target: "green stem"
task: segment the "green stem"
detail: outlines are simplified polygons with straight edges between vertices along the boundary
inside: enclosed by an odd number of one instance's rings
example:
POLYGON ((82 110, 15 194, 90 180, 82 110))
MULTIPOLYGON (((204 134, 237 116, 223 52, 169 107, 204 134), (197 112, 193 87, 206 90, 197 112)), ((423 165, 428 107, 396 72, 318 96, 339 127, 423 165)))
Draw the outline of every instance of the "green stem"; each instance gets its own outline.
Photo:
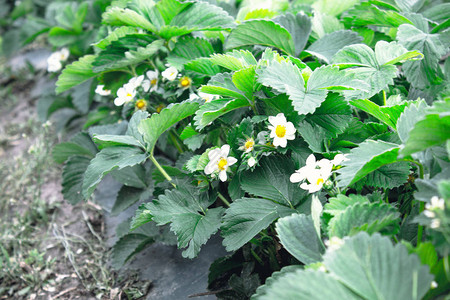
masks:
POLYGON ((176 185, 172 182, 172 178, 170 176, 162 167, 156 160, 153 155, 152 153, 150 156, 150 159, 161 173, 173 186, 174 187, 176 188, 176 185))
POLYGON ((172 129, 170 132, 169 130, 169 136, 176 149, 177 149, 179 153, 183 153, 185 151, 182 148, 182 147, 178 141, 177 136, 172 129))
POLYGON ((386 96, 386 92, 387 91, 383 90, 383 106, 386 106, 386 101, 387 103, 386 96))
POLYGON ((252 256, 257 260, 260 265, 264 266, 264 262, 262 260, 258 255, 253 249, 250 249, 252 256))
POLYGON ((230 204, 226 198, 219 192, 218 193, 218 198, 220 198, 224 204, 228 207, 230 207, 230 204))

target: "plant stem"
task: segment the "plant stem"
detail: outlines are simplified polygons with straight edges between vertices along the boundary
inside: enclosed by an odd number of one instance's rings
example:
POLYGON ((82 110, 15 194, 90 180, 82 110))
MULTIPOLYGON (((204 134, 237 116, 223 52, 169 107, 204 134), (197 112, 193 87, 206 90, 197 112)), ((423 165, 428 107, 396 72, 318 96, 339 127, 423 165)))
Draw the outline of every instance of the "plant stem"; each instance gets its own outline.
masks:
POLYGON ((161 173, 173 186, 174 187, 176 188, 176 185, 172 182, 172 178, 170 176, 162 167, 156 160, 153 155, 152 153, 150 156, 150 159, 161 173))
POLYGON ((386 96, 386 92, 387 91, 383 90, 383 106, 386 106, 386 101, 387 103, 386 96))
POLYGON ((264 266, 264 262, 262 260, 258 255, 253 249, 250 249, 252 256, 257 260, 260 265, 264 266))
POLYGON ((218 191, 218 196, 227 207, 230 207, 230 204, 226 198, 219 192, 218 191))

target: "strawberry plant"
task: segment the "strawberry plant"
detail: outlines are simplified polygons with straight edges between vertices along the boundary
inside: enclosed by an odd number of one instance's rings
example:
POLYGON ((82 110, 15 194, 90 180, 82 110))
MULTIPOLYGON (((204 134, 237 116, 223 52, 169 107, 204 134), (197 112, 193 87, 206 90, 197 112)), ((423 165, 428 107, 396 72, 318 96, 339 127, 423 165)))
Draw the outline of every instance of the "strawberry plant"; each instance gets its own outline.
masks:
POLYGON ((113 250, 113 266, 118 268, 146 246, 155 242, 176 243, 185 258, 195 258, 212 235, 219 233, 230 255, 214 262, 210 267, 209 286, 222 299, 430 299, 448 292, 450 224, 449 159, 450 120, 448 47, 448 4, 437 1, 264 1, 220 1, 216 3, 172 0, 150 1, 114 1, 102 15, 101 38, 93 45, 94 50, 65 67, 56 84, 56 93, 79 89, 95 92, 95 103, 90 106, 82 131, 54 148, 54 159, 65 164, 63 174, 63 195, 72 203, 90 199, 103 178, 109 174, 122 186, 111 206, 114 215, 139 202, 135 217, 124 223, 130 232, 122 233, 113 250))

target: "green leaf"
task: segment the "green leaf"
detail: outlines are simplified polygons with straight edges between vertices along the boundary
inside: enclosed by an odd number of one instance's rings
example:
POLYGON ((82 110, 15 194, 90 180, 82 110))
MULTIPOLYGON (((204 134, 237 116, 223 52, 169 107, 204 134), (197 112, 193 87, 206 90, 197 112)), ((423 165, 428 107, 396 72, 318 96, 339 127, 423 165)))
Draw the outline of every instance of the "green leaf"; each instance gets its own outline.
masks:
POLYGON ((389 10, 382 10, 378 8, 378 7, 371 3, 363 2, 348 11, 346 16, 344 17, 344 21, 350 25, 355 26, 364 26, 371 25, 387 27, 392 27, 396 28, 402 24, 408 23, 411 24, 411 21, 407 18, 395 11, 389 10))
POLYGON ((297 259, 304 264, 309 264, 321 261, 325 249, 316 231, 312 218, 303 214, 293 214, 293 215, 279 219, 276 224, 275 228, 281 243, 287 251, 297 259))
POLYGON ((346 46, 359 43, 362 41, 362 37, 361 37, 355 32, 348 30, 339 30, 325 35, 310 45, 305 51, 306 52, 317 57, 327 63, 331 62, 333 56, 340 50, 346 46))
POLYGON ((113 268, 117 270, 121 268, 124 264, 136 254, 143 250, 145 247, 154 242, 153 238, 143 234, 136 234, 128 234, 119 239, 113 247, 111 257, 111 264, 113 268))
MULTIPOLYGON (((442 144, 450 139, 450 117, 447 109, 447 113, 438 114, 436 113, 427 114, 424 119, 417 122, 409 132, 409 136, 400 152, 401 156, 407 156, 417 152, 422 151, 430 147, 442 144)), ((450 102, 447 102, 447 106, 449 106, 450 102)))
POLYGON ((339 186, 343 187, 348 186, 364 178, 366 175, 382 166, 393 163, 398 161, 397 158, 399 150, 399 145, 382 141, 367 140, 362 143, 358 147, 351 150, 347 157, 347 161, 343 162, 343 166, 339 171, 340 173, 337 178, 339 182, 339 186))
POLYGON ((251 66, 246 68, 245 68, 235 72, 232 76, 232 81, 237 88, 244 93, 245 97, 250 100, 254 98, 253 94, 256 89, 257 91, 258 82, 257 84, 256 77, 256 66, 251 66))
POLYGON ((180 38, 175 45, 175 47, 170 54, 167 59, 169 64, 181 70, 185 64, 195 59, 204 57, 208 57, 215 52, 211 44, 207 39, 200 38, 196 38, 189 36, 185 36, 187 37, 180 38))
POLYGON ((210 124, 215 120, 221 116, 233 110, 251 106, 247 100, 239 99, 218 99, 204 104, 198 109, 194 118, 197 130, 201 130, 210 124))
POLYGON ((402 142, 405 143, 409 136, 409 133, 416 123, 424 117, 426 111, 427 105, 424 100, 420 100, 413 103, 406 107, 398 119, 396 126, 397 132, 402 142))
POLYGON ((298 212, 295 210, 268 200, 255 198, 243 198, 234 201, 226 211, 223 220, 221 228, 221 234, 224 239, 222 244, 226 247, 227 251, 233 251, 238 249, 253 238, 262 230, 268 227, 272 222, 278 218, 286 216, 298 212))
POLYGON ((165 24, 170 24, 170 23, 174 17, 182 11, 188 6, 191 4, 189 3, 180 3, 179 1, 175 0, 162 0, 157 3, 156 2, 156 7, 161 15, 162 19, 163 19, 165 24))
POLYGON ((244 68, 257 64, 256 60, 252 53, 246 50, 234 50, 224 54, 216 53, 210 56, 210 61, 213 63, 228 69, 232 71, 238 71, 244 68))
POLYGON ((67 162, 63 169, 62 178, 62 193, 65 200, 74 205, 83 200, 82 187, 84 175, 87 169, 90 162, 90 158, 82 156, 70 156, 67 162))
POLYGON ((405 109, 405 108, 409 103, 405 101, 403 103, 391 106, 379 106, 373 102, 367 99, 358 99, 350 101, 350 104, 368 113, 384 123, 394 129, 398 128, 397 127, 397 123, 398 119, 405 109))
POLYGON ((403 24, 398 28, 397 37, 398 41, 409 50, 417 50, 424 54, 424 59, 417 61, 407 62, 403 64, 402 70, 410 83, 414 86, 421 89, 427 87, 436 82, 439 69, 438 63, 440 59, 447 51, 447 50, 439 34, 430 34, 419 29, 409 24, 403 24))
POLYGON ((359 203, 361 204, 368 203, 368 198, 361 195, 353 194, 346 196, 342 194, 339 194, 335 197, 333 197, 328 199, 329 203, 325 204, 324 209, 324 213, 331 214, 329 215, 335 216, 342 213, 347 207, 352 206, 359 203))
POLYGON ((343 12, 355 5, 358 1, 359 0, 339 0, 335 1, 331 0, 319 0, 317 1, 311 1, 313 2, 312 7, 316 10, 323 13, 327 14, 331 16, 337 16, 341 14, 343 12))
POLYGON ((379 188, 390 189, 401 186, 406 183, 410 174, 410 167, 409 163, 405 162, 399 162, 383 166, 365 176, 365 177, 356 183, 355 182, 355 187, 360 190, 365 186, 375 187, 379 188))
POLYGON ((129 26, 123 26, 115 29, 104 38, 97 42, 92 45, 102 50, 105 50, 113 41, 117 41, 118 39, 127 35, 134 34, 138 33, 138 32, 137 28, 129 26))
POLYGON ((267 280, 265 285, 257 289, 257 294, 252 297, 252 300, 294 299, 299 300, 321 300, 325 299, 336 300, 342 299, 351 300, 363 299, 362 297, 358 297, 331 275, 321 271, 317 271, 300 269, 293 272, 289 272, 285 274, 281 274, 272 280, 271 281, 267 280))
POLYGON ((434 277, 429 274, 429 270, 427 266, 422 265, 416 255, 408 255, 406 248, 402 245, 398 244, 394 247, 389 239, 376 234, 370 236, 365 233, 360 233, 345 241, 344 245, 335 251, 327 251, 324 257, 324 263, 326 267, 334 276, 338 280, 357 294, 366 299, 421 299, 430 288, 430 284, 434 277))
POLYGON ((141 200, 146 200, 152 196, 153 188, 147 190, 126 186, 125 185, 120 189, 114 204, 111 210, 111 216, 115 216, 119 214, 137 202, 141 200))
POLYGON ((247 101, 247 99, 243 92, 236 87, 233 82, 231 73, 219 73, 211 78, 207 85, 201 87, 201 91, 205 93, 213 94, 218 95, 225 97, 229 97, 247 101))
POLYGON ((118 146, 114 147, 106 148, 99 152, 89 165, 84 176, 82 192, 85 199, 89 198, 95 189, 97 185, 105 175, 115 169, 120 169, 142 163, 146 160, 147 156, 141 149, 123 146, 118 146))
POLYGON ((247 171, 241 174, 241 188, 251 195, 263 197, 289 207, 297 207, 300 203, 305 201, 305 199, 308 195, 308 193, 300 188, 297 184, 292 184, 289 179, 291 174, 295 173, 295 166, 290 159, 278 157, 268 157, 260 160, 260 166, 253 171, 247 171))
POLYGON ((139 207, 136 211, 135 215, 132 219, 130 225, 130 231, 133 231, 138 228, 152 221, 152 216, 147 208, 147 207, 149 203, 147 203, 139 206, 139 207))
POLYGON ((217 66, 213 65, 209 59, 210 58, 198 58, 187 62, 184 66, 185 71, 190 71, 195 72, 202 75, 207 75, 205 76, 211 77, 219 73, 220 73, 221 69, 217 66))
POLYGON ((295 110, 300 114, 304 114, 313 113, 320 104, 325 100, 329 90, 339 90, 364 88, 364 83, 358 80, 354 80, 353 75, 350 75, 344 71, 339 71, 338 67, 330 66, 323 66, 314 70, 309 79, 306 88, 302 74, 296 65, 289 61, 272 61, 268 67, 258 71, 259 76, 258 81, 262 84, 273 88, 281 93, 286 93, 292 101, 295 110))
POLYGON ((150 118, 145 120, 141 121, 138 127, 139 132, 143 135, 144 140, 146 143, 148 153, 153 153, 153 150, 158 138, 168 129, 183 119, 195 113, 198 108, 199 104, 195 102, 190 102, 187 101, 171 105, 170 105, 164 109, 158 114, 156 113, 152 114, 150 118))
POLYGON ((269 20, 249 20, 251 21, 246 21, 237 26, 229 35, 225 43, 225 48, 228 49, 251 45, 260 45, 278 48, 287 54, 291 55, 295 55, 295 48, 293 39, 290 33, 285 28, 274 22, 269 20))
POLYGON ((154 221, 160 225, 171 223, 170 228, 177 235, 179 248, 188 248, 182 253, 183 257, 194 258, 199 252, 202 245, 218 230, 224 209, 219 207, 211 209, 206 208, 216 199, 204 193, 200 194, 197 190, 177 189, 171 191, 167 191, 156 200, 146 205, 146 208, 152 216, 154 221))
POLYGON ((97 76, 97 74, 93 72, 92 68, 93 68, 92 64, 97 56, 91 55, 85 55, 78 60, 69 65, 63 70, 56 83, 56 93, 61 93, 71 88, 84 82, 93 77, 97 76))
POLYGON ((119 69, 131 65, 138 64, 156 54, 164 44, 164 40, 155 40, 152 36, 144 34, 134 34, 132 35, 127 35, 118 39, 117 41, 112 41, 110 45, 106 49, 99 53, 92 64, 94 72, 103 72, 103 71, 119 69))
POLYGON ((111 174, 114 179, 119 182, 126 186, 138 188, 143 189, 147 188, 148 184, 147 185, 146 171, 143 165, 135 165, 131 167, 126 167, 122 169, 118 170, 113 170, 111 174))
POLYGON ((140 14, 133 10, 126 8, 122 8, 114 6, 110 6, 107 10, 102 16, 103 23, 116 26, 124 26, 122 25, 128 26, 137 27, 145 29, 151 32, 156 32, 157 28, 146 18, 140 14))
POLYGON ((300 269, 293 272, 282 273, 271 280, 267 280, 267 285, 259 288, 253 299, 259 300, 280 299, 318 300, 327 299, 421 299, 429 289, 433 277, 429 272, 428 267, 422 265, 416 255, 408 254, 406 247, 398 244, 394 247, 389 239, 376 234, 370 236, 363 232, 344 240, 344 244, 337 250, 328 250, 324 256, 324 265, 328 272, 309 269, 300 269))
POLYGON ((348 207, 341 213, 336 216, 329 222, 328 231, 329 236, 336 236, 340 238, 353 235, 360 231, 365 231, 370 234, 381 231, 387 227, 391 227, 387 233, 392 235, 398 231, 399 227, 398 221, 400 216, 399 212, 393 207, 387 204, 381 203, 357 203, 348 207))
POLYGON ((298 56, 304 48, 308 40, 309 36, 311 32, 311 20, 306 14, 302 13, 297 13, 294 17, 294 15, 290 13, 285 13, 287 14, 277 16, 273 20, 274 22, 279 24, 285 28, 291 35, 293 40, 295 52, 295 56, 298 56))
POLYGON ((403 47, 395 42, 388 43, 384 41, 379 41, 375 46, 375 53, 369 46, 362 44, 358 44, 347 46, 338 52, 333 58, 333 63, 343 67, 354 67, 347 72, 355 73, 356 78, 364 81, 369 84, 370 88, 368 92, 362 92, 358 91, 354 92, 350 91, 345 93, 348 97, 359 99, 369 98, 384 89, 393 84, 393 78, 397 77, 397 68, 392 64, 408 60, 415 59, 421 55, 418 51, 409 52, 403 47))
POLYGON ((93 158, 97 152, 97 148, 87 133, 81 132, 71 138, 69 142, 65 142, 55 145, 52 150, 52 156, 56 163, 64 163, 69 157, 74 155, 83 156, 90 158, 93 158))
POLYGON ((98 144, 100 149, 108 147, 117 146, 130 146, 143 147, 143 145, 135 138, 131 136, 125 135, 95 135, 93 139, 98 144))

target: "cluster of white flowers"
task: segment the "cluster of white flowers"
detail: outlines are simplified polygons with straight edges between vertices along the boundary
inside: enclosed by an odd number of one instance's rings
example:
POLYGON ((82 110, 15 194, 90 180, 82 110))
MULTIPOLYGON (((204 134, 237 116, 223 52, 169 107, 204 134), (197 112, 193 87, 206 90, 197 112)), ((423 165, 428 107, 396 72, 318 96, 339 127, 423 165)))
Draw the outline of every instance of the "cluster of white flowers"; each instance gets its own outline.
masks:
MULTIPOLYGON (((243 151, 244 151, 245 154, 251 153, 253 151, 255 144, 255 140, 251 137, 249 137, 239 149, 243 151)), ((254 156, 250 154, 250 155, 248 158, 247 163, 249 167, 253 167, 257 162, 254 156)))
POLYGON ((445 209, 445 200, 436 196, 433 196, 430 201, 430 202, 425 205, 424 215, 427 217, 432 219, 430 226, 431 228, 435 229, 440 227, 440 219, 436 217, 436 212, 445 209))
POLYGON ((220 148, 214 149, 209 152, 208 155, 210 161, 205 168, 204 171, 206 175, 214 174, 218 173, 219 179, 223 182, 227 180, 227 171, 228 167, 236 163, 237 159, 233 157, 229 157, 230 146, 227 143, 220 148))
POLYGON ((117 90, 117 97, 114 101, 115 106, 120 106, 124 104, 133 100, 136 95, 138 87, 142 87, 144 92, 150 92, 158 90, 158 83, 159 71, 146 71, 146 79, 144 75, 137 76, 130 79, 128 83, 127 83, 117 90))
POLYGON ((62 62, 66 61, 68 58, 70 54, 69 50, 66 48, 62 48, 61 50, 54 52, 48 57, 47 62, 47 68, 48 72, 56 72, 62 69, 62 62))
POLYGON ((303 182, 300 186, 301 188, 309 191, 309 193, 313 193, 318 191, 322 189, 323 185, 325 184, 332 174, 333 166, 336 166, 347 160, 343 154, 339 154, 335 156, 334 160, 322 159, 317 162, 315 157, 312 153, 306 160, 306 165, 298 170, 290 176, 290 181, 293 183, 303 182))

